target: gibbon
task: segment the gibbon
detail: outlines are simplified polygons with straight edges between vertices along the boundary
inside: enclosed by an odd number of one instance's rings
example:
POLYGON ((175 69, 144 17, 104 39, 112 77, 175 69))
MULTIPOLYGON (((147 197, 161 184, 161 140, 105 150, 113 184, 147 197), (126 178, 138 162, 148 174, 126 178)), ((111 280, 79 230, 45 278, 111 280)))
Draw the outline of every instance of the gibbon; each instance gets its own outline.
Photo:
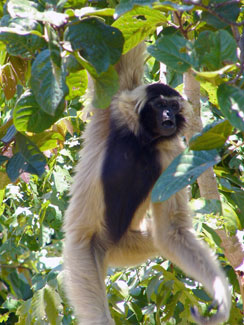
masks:
POLYGON ((191 111, 191 106, 178 92, 167 85, 159 83, 147 85, 142 82, 144 70, 144 44, 140 44, 122 57, 116 67, 120 80, 119 92, 113 97, 110 107, 104 110, 91 107, 93 115, 84 132, 84 142, 71 191, 71 199, 65 216, 64 229, 65 233, 64 262, 65 286, 68 297, 81 324, 88 325, 110 325, 115 324, 110 315, 107 299, 104 280, 108 266, 116 267, 137 265, 150 258, 162 256, 178 266, 188 275, 202 283, 218 307, 217 313, 208 319, 200 316, 196 307, 192 308, 192 316, 198 324, 216 324, 228 320, 231 301, 227 280, 209 249, 197 238, 192 227, 191 214, 188 207, 187 190, 182 190, 163 203, 152 203, 150 197, 152 188, 162 172, 184 148, 180 133, 186 127, 191 111), (150 209, 151 218, 145 217, 150 209))

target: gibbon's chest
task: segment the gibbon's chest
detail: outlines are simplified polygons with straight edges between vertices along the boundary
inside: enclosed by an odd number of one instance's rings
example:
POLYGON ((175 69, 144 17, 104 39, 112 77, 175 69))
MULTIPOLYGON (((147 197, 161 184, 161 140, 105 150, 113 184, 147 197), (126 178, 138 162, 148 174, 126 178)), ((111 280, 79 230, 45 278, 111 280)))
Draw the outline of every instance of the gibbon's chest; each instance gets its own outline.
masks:
POLYGON ((106 224, 112 239, 117 242, 127 230, 137 210, 147 197, 161 172, 161 166, 159 160, 159 155, 157 149, 148 145, 143 146, 139 139, 128 129, 112 129, 109 136, 104 160, 102 168, 102 181, 104 193, 105 205, 105 216, 106 224))

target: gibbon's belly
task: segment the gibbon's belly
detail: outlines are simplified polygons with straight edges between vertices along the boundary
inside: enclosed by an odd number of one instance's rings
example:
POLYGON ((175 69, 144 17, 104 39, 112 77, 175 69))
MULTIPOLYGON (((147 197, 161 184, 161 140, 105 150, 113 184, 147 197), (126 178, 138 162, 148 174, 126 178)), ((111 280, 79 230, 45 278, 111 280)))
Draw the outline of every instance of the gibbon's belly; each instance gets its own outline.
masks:
POLYGON ((128 129, 127 130, 114 127, 111 132, 109 137, 107 149, 102 170, 102 182, 104 191, 106 224, 112 239, 118 242, 130 225, 133 217, 137 209, 147 197, 160 174, 161 168, 159 161, 158 151, 150 146, 143 146, 137 137, 128 129))

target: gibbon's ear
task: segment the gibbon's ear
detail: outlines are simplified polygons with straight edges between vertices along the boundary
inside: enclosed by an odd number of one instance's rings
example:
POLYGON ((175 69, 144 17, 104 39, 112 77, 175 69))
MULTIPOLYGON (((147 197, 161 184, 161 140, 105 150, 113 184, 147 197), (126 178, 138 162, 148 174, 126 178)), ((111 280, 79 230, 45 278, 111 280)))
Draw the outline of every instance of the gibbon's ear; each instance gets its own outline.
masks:
POLYGON ((133 90, 126 90, 119 93, 112 101, 110 109, 111 109, 111 116, 116 122, 117 126, 126 126, 135 134, 137 134, 139 127, 139 118, 138 118, 140 106, 141 106, 146 102, 147 98, 146 85, 143 85, 133 90))

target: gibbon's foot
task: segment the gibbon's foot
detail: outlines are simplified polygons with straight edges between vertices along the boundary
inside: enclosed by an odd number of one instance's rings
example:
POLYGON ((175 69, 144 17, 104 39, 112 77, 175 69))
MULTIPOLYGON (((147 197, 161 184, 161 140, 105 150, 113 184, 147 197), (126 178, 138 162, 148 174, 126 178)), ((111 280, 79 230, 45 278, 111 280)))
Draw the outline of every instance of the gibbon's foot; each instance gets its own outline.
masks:
MULTIPOLYGON (((191 308, 191 314, 194 319, 198 324, 203 325, 217 325, 227 320, 227 316, 225 311, 226 309, 226 307, 223 302, 217 307, 217 311, 216 314, 212 315, 213 316, 207 317, 201 316, 196 306, 192 307, 191 308)), ((212 303, 208 309, 210 311, 217 306, 217 305, 216 301, 212 303)))

